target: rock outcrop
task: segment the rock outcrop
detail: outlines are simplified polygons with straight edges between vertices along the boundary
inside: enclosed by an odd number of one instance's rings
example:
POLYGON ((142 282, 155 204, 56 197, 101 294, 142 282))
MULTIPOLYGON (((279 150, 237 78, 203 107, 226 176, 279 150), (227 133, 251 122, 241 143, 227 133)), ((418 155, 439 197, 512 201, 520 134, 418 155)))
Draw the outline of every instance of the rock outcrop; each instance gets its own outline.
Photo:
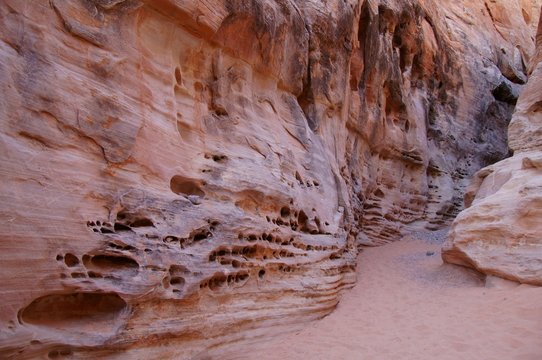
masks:
POLYGON ((465 197, 467 209, 461 212, 453 224, 448 240, 443 249, 442 256, 445 261, 474 268, 489 275, 494 275, 529 284, 542 285, 542 117, 542 20, 538 28, 537 43, 537 51, 531 64, 532 74, 518 101, 516 109, 509 127, 509 144, 514 153, 512 157, 480 170, 476 175, 465 197))
POLYGON ((468 179, 477 169, 507 157, 506 128, 534 49, 534 32, 540 0, 451 2, 382 0, 240 1, 218 0, 37 0, 32 2, 5 0, 0 5, 1 170, 1 271, 0 354, 6 358, 64 357, 91 358, 204 358, 242 339, 259 338, 328 314, 337 305, 339 292, 353 284, 357 245, 375 245, 395 240, 406 230, 446 226, 462 207, 461 200, 468 179))

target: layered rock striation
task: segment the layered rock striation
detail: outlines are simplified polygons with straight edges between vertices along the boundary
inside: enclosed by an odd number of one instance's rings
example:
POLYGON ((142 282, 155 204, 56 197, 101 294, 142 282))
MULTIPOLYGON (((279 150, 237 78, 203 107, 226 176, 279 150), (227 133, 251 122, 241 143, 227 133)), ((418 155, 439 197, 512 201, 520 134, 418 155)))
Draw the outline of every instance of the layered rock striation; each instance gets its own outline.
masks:
POLYGON ((462 208, 461 200, 468 177, 480 168, 508 156, 506 128, 533 53, 539 1, 474 1, 470 2, 319 0, 304 1, 64 0, 8 1, 0 3, 1 171, 1 271, 0 354, 7 358, 61 357, 94 358, 206 358, 226 344, 262 337, 327 314, 335 308, 340 291, 354 284, 354 262, 358 245, 375 245, 395 240, 410 229, 435 229, 447 224, 462 208))
POLYGON ((531 63, 532 74, 520 97, 508 131, 509 145, 514 153, 512 157, 496 163, 477 172, 465 198, 467 209, 461 212, 453 224, 448 240, 443 249, 442 256, 445 261, 474 268, 482 272, 529 284, 542 285, 542 101, 542 22, 540 22, 537 38, 537 51, 531 63))

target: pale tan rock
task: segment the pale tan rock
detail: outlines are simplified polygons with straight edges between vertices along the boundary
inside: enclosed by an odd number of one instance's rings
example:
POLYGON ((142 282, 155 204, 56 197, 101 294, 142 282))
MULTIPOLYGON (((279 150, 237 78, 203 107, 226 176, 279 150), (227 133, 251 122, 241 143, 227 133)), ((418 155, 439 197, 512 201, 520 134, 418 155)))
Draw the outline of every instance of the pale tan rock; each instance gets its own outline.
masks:
MULTIPOLYGON (((515 111, 508 130, 509 144, 510 148, 515 152, 519 152, 542 149, 542 53, 542 40, 539 40, 539 47, 532 75, 524 89, 515 111)), ((542 34, 542 27, 539 32, 542 34)))
POLYGON ((486 175, 476 191, 476 196, 470 207, 462 211, 452 225, 448 240, 443 249, 443 259, 448 262, 475 268, 482 272, 529 284, 542 285, 542 243, 540 239, 542 230, 542 151, 520 153, 482 170, 481 173, 486 175))
POLYGON ((494 97, 493 88, 516 79, 506 71, 519 63, 514 49, 519 45, 525 63, 534 49, 526 34, 537 20, 531 2, 495 2, 512 14, 506 25, 512 35, 502 38, 482 0, 471 2, 465 10, 457 2, 324 0, 299 1, 153 0, 38 0, 30 2, 7 0, 0 3, 0 152, 1 249, 0 298, 0 357, 16 359, 69 356, 80 358, 205 358, 207 349, 271 335, 326 315, 336 307, 340 291, 353 285, 357 244, 378 244, 397 239, 408 227, 442 227, 458 212, 468 177, 481 167, 507 156, 505 129, 513 106, 494 97), (524 9, 531 18, 518 17, 524 9))

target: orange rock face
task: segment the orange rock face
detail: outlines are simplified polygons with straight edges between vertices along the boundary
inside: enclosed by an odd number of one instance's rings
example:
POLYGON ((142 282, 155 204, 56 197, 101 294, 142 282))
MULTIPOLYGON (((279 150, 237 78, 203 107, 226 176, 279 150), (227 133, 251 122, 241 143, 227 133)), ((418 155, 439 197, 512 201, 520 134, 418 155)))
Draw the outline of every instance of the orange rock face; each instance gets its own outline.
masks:
POLYGON ((531 65, 533 72, 518 101, 508 132, 510 148, 515 152, 512 157, 480 170, 477 174, 466 195, 468 208, 459 214, 453 224, 449 239, 443 250, 443 259, 448 262, 471 267, 488 274, 530 284, 542 285, 542 141, 542 22, 540 22, 537 39, 537 50, 531 65))
POLYGON ((1 169, 1 271, 0 355, 7 358, 63 357, 92 358, 187 358, 219 356, 223 344, 256 339, 328 314, 337 304, 340 291, 354 284, 354 263, 358 245, 375 245, 396 239, 411 228, 438 228, 447 224, 462 208, 461 200, 469 176, 482 167, 507 156, 506 128, 534 50, 534 32, 540 1, 473 2, 318 0, 313 1, 137 0, 7 0, 0 3, 1 169))

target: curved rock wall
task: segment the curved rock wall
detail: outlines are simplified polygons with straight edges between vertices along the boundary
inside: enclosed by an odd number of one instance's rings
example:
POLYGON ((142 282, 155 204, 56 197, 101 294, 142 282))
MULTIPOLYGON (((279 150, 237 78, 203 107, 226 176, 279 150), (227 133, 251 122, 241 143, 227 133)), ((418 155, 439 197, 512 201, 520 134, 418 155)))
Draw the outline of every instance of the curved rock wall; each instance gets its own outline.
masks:
POLYGON ((515 152, 512 157, 478 171, 465 197, 468 208, 461 212, 453 224, 448 240, 443 249, 443 259, 448 262, 474 268, 487 274, 500 276, 511 280, 538 285, 542 285, 542 143, 542 22, 540 22, 537 38, 537 51, 531 63, 532 74, 518 101, 508 132, 510 148, 515 152))
POLYGON ((537 22, 539 1, 468 2, 319 0, 304 1, 60 0, 24 2, 7 0, 0 5, 1 167, 2 250, 0 355, 7 358, 62 357, 93 358, 110 357, 205 358, 207 349, 272 334, 327 314, 337 305, 339 291, 354 284, 354 262, 358 245, 378 244, 397 239, 405 229, 446 225, 460 209, 466 178, 479 168, 507 156, 505 129, 535 45, 529 35, 537 22))
POLYGON ((525 77, 523 63, 528 61, 533 52, 532 36, 520 36, 533 30, 534 24, 527 27, 517 8, 509 2, 461 2, 438 4, 428 1, 386 1, 379 4, 368 1, 362 5, 357 37, 358 47, 353 52, 351 64, 351 106, 346 125, 349 130, 347 137, 347 166, 343 173, 352 190, 352 206, 356 223, 360 232, 358 238, 362 244, 379 244, 397 238, 405 228, 423 226, 433 230, 449 223, 462 208, 462 195, 470 177, 477 169, 507 157, 505 128, 513 110, 519 87, 525 77))

